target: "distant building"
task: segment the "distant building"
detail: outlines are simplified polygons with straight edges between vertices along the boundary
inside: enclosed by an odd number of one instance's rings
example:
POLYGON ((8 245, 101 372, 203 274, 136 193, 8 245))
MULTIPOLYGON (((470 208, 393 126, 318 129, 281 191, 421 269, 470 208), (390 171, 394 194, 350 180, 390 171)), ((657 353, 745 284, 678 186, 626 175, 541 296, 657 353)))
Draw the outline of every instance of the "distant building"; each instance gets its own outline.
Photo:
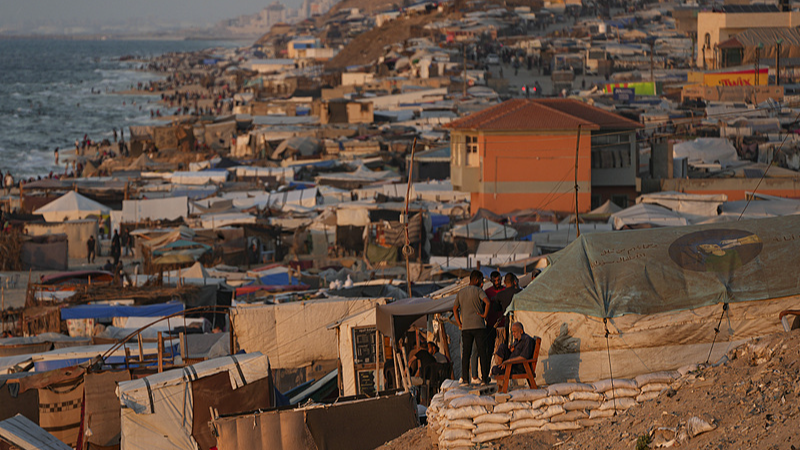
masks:
POLYGON ((473 213, 482 208, 498 213, 530 208, 570 213, 576 210, 575 185, 578 181, 577 206, 579 212, 585 212, 609 199, 625 207, 637 196, 637 157, 635 132, 641 125, 635 122, 578 101, 569 99, 513 99, 448 124, 451 131, 451 178, 454 190, 471 192, 471 209, 473 213))
POLYGON ((719 11, 699 12, 697 16, 697 57, 696 61, 699 68, 710 69, 718 68, 720 59, 718 45, 723 42, 746 30, 757 28, 796 27, 800 25, 800 11, 785 11, 772 4, 756 4, 752 5, 721 5, 719 11))

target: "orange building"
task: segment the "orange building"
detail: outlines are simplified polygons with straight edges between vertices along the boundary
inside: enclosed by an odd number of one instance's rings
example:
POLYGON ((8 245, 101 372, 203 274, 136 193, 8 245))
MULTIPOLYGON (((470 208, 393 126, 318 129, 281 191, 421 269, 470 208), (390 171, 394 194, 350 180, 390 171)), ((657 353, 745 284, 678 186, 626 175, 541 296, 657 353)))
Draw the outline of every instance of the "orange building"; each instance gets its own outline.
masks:
POLYGON ((592 195, 593 189, 604 190, 606 195, 624 206, 636 198, 636 148, 635 131, 640 124, 575 100, 563 99, 514 99, 486 109, 451 123, 451 179, 454 189, 471 192, 471 209, 473 213, 482 208, 501 214, 515 210, 531 208, 567 213, 575 212, 576 206, 575 186, 577 173, 577 210, 585 213, 603 201, 602 196, 592 195))

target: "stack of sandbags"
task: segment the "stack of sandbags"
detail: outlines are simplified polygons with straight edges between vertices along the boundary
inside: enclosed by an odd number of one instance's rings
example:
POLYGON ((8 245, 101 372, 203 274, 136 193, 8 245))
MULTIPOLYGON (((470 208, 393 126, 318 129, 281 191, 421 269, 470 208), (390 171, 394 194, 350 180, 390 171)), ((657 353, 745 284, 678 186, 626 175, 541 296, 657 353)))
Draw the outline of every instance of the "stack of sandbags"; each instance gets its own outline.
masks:
POLYGON ((597 424, 604 418, 611 417, 636 405, 640 402, 655 398, 682 375, 678 371, 653 373, 639 376, 634 379, 607 379, 590 384, 580 383, 560 383, 549 386, 545 389, 517 389, 505 394, 497 394, 493 396, 478 396, 469 393, 469 388, 459 386, 457 382, 450 380, 445 381, 440 392, 432 400, 427 412, 430 435, 443 448, 460 448, 491 441, 513 434, 521 434, 537 431, 555 431, 574 430, 597 424))

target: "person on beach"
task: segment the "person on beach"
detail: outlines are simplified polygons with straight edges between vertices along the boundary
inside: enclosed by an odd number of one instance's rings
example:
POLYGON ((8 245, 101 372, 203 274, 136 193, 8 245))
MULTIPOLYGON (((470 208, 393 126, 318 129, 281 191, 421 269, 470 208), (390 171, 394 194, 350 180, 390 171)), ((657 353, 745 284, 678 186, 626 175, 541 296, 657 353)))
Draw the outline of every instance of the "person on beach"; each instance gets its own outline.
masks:
POLYGON ((481 384, 488 384, 490 357, 489 353, 488 336, 485 319, 489 314, 490 303, 486 294, 481 288, 484 278, 480 271, 473 270, 470 276, 469 285, 459 291, 454 302, 453 311, 456 322, 461 331, 462 347, 462 372, 461 383, 466 385, 469 381, 469 369, 473 343, 476 343, 477 350, 481 367, 481 384))
POLYGON ((86 242, 87 250, 87 263, 94 263, 96 254, 96 240, 92 234, 86 242))
POLYGON ((55 163, 56 167, 59 163, 59 147, 56 147, 54 151, 54 155, 55 163))

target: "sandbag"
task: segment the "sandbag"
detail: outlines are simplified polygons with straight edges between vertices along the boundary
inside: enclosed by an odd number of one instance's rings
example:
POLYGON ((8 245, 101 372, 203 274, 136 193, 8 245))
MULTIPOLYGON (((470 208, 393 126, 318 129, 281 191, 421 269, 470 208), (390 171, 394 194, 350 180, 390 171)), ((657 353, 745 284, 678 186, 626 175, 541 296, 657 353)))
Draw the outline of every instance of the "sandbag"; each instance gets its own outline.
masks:
POLYGON ((527 401, 531 402, 548 396, 547 390, 543 389, 522 389, 518 390, 513 390, 510 394, 513 401, 527 401))
POLYGON ((508 425, 501 423, 496 423, 488 422, 486 423, 482 423, 478 424, 473 434, 477 436, 477 435, 490 432, 501 431, 505 431, 509 429, 508 425))
POLYGON ((439 447, 442 448, 452 449, 463 448, 472 448, 473 444, 470 439, 463 439, 452 441, 439 441, 439 447))
POLYGON ((575 422, 560 422, 558 423, 549 423, 544 425, 543 430, 550 431, 562 431, 577 430, 582 428, 575 422))
POLYGON ((566 422, 589 418, 589 414, 582 410, 576 410, 572 411, 552 417, 550 420, 551 423, 566 422))
POLYGON ((450 404, 450 402, 456 399, 471 394, 463 389, 455 389, 448 391, 444 394, 443 401, 444 405, 446 406, 450 404))
POLYGON ((601 392, 604 393, 612 389, 622 388, 633 389, 638 389, 638 385, 637 385, 635 380, 625 379, 608 379, 599 381, 592 384, 597 392, 601 392))
POLYGON ((447 421, 445 427, 453 429, 459 429, 474 430, 476 427, 472 420, 468 419, 458 419, 456 420, 447 421))
POLYGON ((589 419, 598 419, 612 417, 614 416, 616 411, 612 407, 611 409, 601 410, 602 409, 591 410, 589 413, 589 419))
POLYGON ((580 383, 559 383, 551 385, 547 389, 548 395, 552 396, 557 395, 567 396, 574 392, 592 392, 595 390, 593 386, 588 384, 580 383))
POLYGON ((532 405, 528 402, 515 402, 514 401, 510 402, 502 403, 497 405, 493 408, 493 412, 497 413, 508 412, 520 409, 530 409, 532 405))
POLYGON ((539 419, 524 419, 520 420, 512 420, 510 424, 510 429, 515 430, 521 428, 537 428, 543 426, 547 421, 539 419))
POLYGON ((440 438, 440 441, 452 441, 462 439, 471 439, 473 435, 472 431, 464 429, 458 429, 454 428, 444 430, 440 438))
POLYGON ((488 423, 508 423, 511 419, 511 413, 490 413, 477 416, 472 419, 475 424, 488 423))
POLYGON ((483 433, 472 438, 472 442, 477 443, 481 443, 503 438, 511 435, 511 430, 505 431, 498 431, 486 433, 483 433))
POLYGON ((611 399, 629 397, 635 397, 639 395, 639 390, 637 389, 619 388, 615 388, 615 389, 607 391, 604 394, 607 399, 611 399))
POLYGON ((626 397, 622 398, 618 398, 613 400, 608 400, 600 406, 599 410, 611 409, 620 410, 626 410, 631 407, 635 406, 637 403, 635 399, 630 397, 626 397))
POLYGON ((566 402, 563 406, 566 411, 583 410, 590 410, 599 408, 601 402, 597 401, 581 400, 576 401, 572 401, 566 402))
POLYGON ((577 424, 583 427, 591 427, 600 424, 605 423, 604 418, 589 418, 587 419, 580 419, 576 421, 577 424))
POLYGON ((450 408, 458 408, 466 406, 494 406, 496 403, 493 397, 485 396, 479 396, 471 394, 456 398, 451 401, 449 405, 450 408))
POLYGON ((561 414, 565 413, 563 406, 559 405, 552 405, 547 408, 538 418, 544 419, 548 419, 561 414))
POLYGON ((527 428, 519 428, 515 430, 512 431, 512 434, 515 435, 526 434, 539 431, 543 431, 545 429, 542 427, 529 427, 527 428))
POLYGON ((486 407, 480 406, 469 406, 465 407, 445 410, 445 416, 448 420, 465 419, 473 419, 474 417, 486 414, 488 412, 486 407))
POLYGON ((698 371, 701 367, 701 366, 695 363, 696 364, 691 364, 678 368, 677 370, 681 377, 686 376, 688 373, 698 371))
POLYGON ((561 405, 566 403, 566 399, 561 396, 549 396, 551 397, 546 397, 532 402, 531 406, 535 409, 544 406, 557 405, 561 405))
POLYGON ((604 401, 604 395, 600 393, 594 392, 578 392, 574 392, 569 395, 568 399, 571 401, 587 400, 590 401, 604 401))
POLYGON ((676 378, 680 377, 680 373, 676 371, 663 371, 653 373, 636 376, 634 379, 640 388, 648 384, 655 383, 664 383, 668 384, 672 382, 676 378))
POLYGON ((651 392, 659 392, 670 387, 670 385, 665 383, 651 383, 643 386, 639 391, 643 394, 651 392))
POLYGON ((534 409, 520 409, 512 411, 512 420, 535 419, 540 417, 543 412, 543 409, 534 409))
POLYGON ((459 381, 450 379, 445 379, 442 383, 440 387, 440 392, 445 392, 455 388, 459 387, 460 385, 459 381))
POLYGON ((651 400, 656 398, 660 395, 660 391, 650 391, 652 392, 648 392, 641 394, 635 398, 636 401, 640 403, 642 402, 651 400))

